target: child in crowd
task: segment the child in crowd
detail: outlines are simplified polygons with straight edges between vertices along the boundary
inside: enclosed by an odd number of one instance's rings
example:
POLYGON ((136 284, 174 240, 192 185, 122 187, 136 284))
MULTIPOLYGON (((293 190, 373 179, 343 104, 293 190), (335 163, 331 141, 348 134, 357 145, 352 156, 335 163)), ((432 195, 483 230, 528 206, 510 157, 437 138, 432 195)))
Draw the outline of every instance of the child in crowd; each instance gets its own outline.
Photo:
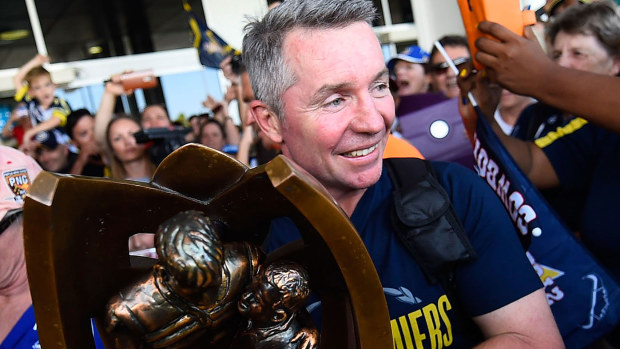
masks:
POLYGON ((50 61, 48 56, 38 54, 20 68, 13 79, 14 86, 16 91, 15 98, 16 101, 25 103, 27 107, 32 127, 25 131, 20 149, 29 152, 33 150, 33 144, 32 140, 33 136, 42 131, 46 131, 65 125, 67 115, 72 111, 69 105, 65 100, 55 96, 56 85, 52 82, 50 73, 41 65, 50 61))

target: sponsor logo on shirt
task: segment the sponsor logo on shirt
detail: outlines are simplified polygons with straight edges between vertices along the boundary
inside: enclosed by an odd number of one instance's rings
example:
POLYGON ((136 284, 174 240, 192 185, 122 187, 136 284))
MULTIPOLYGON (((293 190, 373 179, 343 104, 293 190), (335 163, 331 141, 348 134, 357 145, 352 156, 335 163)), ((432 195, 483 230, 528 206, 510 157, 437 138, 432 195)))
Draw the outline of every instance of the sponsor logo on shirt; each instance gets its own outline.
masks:
MULTIPOLYGON (((446 295, 442 295, 434 302, 428 304, 421 308, 407 314, 391 320, 391 326, 395 349, 409 349, 429 347, 430 348, 441 348, 450 346, 453 341, 452 326, 448 314, 452 307, 446 295)), ((415 297, 408 289, 401 287, 397 289, 383 288, 387 296, 395 297, 400 302, 412 304, 418 304, 422 302, 419 298, 415 297)))

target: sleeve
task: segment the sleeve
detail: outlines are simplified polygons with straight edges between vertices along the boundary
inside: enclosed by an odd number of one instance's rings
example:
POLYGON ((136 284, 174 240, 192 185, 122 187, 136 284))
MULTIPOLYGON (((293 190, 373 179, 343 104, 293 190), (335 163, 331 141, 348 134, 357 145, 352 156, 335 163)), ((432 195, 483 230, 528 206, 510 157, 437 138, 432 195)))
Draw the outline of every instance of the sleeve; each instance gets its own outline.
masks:
POLYGON ((457 268, 456 277, 458 292, 462 304, 470 316, 477 316, 491 312, 542 288, 542 284, 526 256, 507 212, 491 188, 472 171, 456 164, 434 164, 440 181, 446 190, 478 256, 477 260, 457 268))
POLYGON ((581 118, 575 118, 566 125, 554 131, 550 132, 545 136, 536 140, 536 145, 541 148, 551 163, 563 187, 573 189, 579 189, 590 182, 586 179, 591 177, 591 173, 597 160, 599 155, 600 143, 604 138, 604 132, 599 128, 589 123, 581 118))
POLYGON ((17 91, 14 97, 14 100, 17 102, 21 102, 28 98, 28 89, 29 89, 27 85, 24 85, 17 91))
POLYGON ((67 117, 71 112, 72 111, 69 105, 64 99, 60 98, 56 98, 52 107, 53 108, 52 117, 60 118, 61 122, 59 126, 64 127, 66 123, 67 119, 67 117))

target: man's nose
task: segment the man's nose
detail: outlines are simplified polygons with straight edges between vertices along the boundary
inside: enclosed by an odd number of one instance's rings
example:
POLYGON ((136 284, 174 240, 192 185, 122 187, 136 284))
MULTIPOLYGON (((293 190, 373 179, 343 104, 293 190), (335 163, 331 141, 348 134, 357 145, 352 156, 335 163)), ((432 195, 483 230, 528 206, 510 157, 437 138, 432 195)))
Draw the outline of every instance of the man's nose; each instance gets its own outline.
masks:
POLYGON ((375 103, 375 99, 368 93, 358 99, 358 104, 355 112, 355 116, 351 124, 352 129, 356 132, 361 133, 368 133, 373 134, 379 132, 385 128, 385 122, 382 115, 377 107, 375 103))

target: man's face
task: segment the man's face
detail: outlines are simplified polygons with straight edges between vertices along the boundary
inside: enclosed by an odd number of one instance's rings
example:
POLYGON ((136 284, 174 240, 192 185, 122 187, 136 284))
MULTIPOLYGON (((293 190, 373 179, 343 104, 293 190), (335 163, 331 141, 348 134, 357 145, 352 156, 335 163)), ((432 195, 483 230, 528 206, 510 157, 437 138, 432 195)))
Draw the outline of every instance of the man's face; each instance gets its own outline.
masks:
POLYGON ((398 95, 401 96, 423 93, 427 91, 428 80, 422 64, 406 62, 400 59, 394 66, 394 73, 396 77, 396 83, 398 87, 398 95))
POLYGON ((279 125, 282 139, 282 152, 320 181, 338 201, 355 191, 359 193, 375 183, 380 176, 382 168, 382 157, 390 127, 394 120, 394 102, 389 90, 389 77, 378 41, 371 28, 365 23, 359 22, 340 29, 318 30, 295 29, 286 36, 283 47, 285 60, 297 78, 295 83, 282 95, 284 122, 279 125))
POLYGON ((595 36, 591 35, 575 34, 571 34, 561 31, 556 36, 555 40, 552 45, 551 58, 557 63, 562 66, 589 72, 607 75, 616 75, 620 68, 620 62, 609 55, 595 36))
POLYGON ((63 169, 67 165, 68 157, 68 148, 63 145, 58 145, 55 149, 51 149, 42 146, 37 149, 36 154, 37 160, 40 164, 43 169, 53 172, 57 172, 63 169))
MULTIPOLYGON (((457 84, 457 75, 450 68, 445 65, 446 68, 440 69, 432 68, 435 67, 439 67, 441 63, 447 62, 441 53, 437 51, 431 58, 431 70, 430 74, 431 78, 431 82, 436 90, 441 92, 448 98, 454 98, 460 96, 460 90, 457 84)), ((459 58, 470 58, 470 54, 467 47, 459 46, 444 46, 445 50, 449 57, 454 61, 460 61, 459 58)))
POLYGON ((54 99, 54 94, 56 86, 51 82, 50 76, 46 75, 40 75, 35 77, 31 81, 28 93, 38 101, 42 107, 46 109, 50 107, 54 99))
POLYGON ((153 105, 145 108, 142 114, 141 121, 142 126, 144 129, 155 128, 169 127, 172 125, 167 113, 164 108, 158 105, 153 105))

